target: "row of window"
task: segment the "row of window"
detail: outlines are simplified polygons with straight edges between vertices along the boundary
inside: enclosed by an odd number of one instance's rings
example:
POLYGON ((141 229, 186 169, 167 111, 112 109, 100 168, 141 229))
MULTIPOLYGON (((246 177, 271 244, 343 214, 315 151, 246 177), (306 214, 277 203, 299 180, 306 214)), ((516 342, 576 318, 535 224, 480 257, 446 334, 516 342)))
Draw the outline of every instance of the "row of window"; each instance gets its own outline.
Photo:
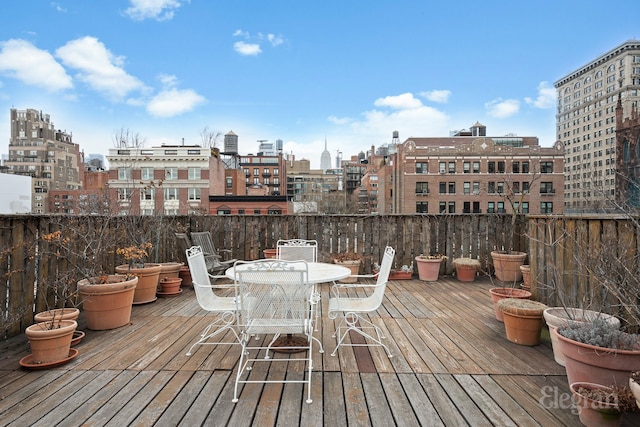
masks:
MULTIPOLYGON (((143 188, 141 189, 137 189, 140 193, 140 201, 149 200, 155 200, 156 188, 143 188)), ((118 200, 123 201, 129 201, 131 200, 134 189, 128 188, 118 189, 118 200)), ((178 200, 179 188, 164 188, 164 200, 178 200)), ((188 188, 188 201, 201 201, 201 188, 188 188)))
MULTIPOLYGON (((263 168, 262 171, 258 168, 253 168, 253 175, 256 176, 264 175, 265 176, 269 176, 271 175, 270 168, 263 168)), ((273 176, 279 176, 279 168, 275 167, 274 169, 273 167, 273 176)), ((250 170, 249 168, 245 168, 243 169, 245 176, 249 177, 251 174, 250 175, 250 170)))
MULTIPOLYGON (((152 167, 140 167, 141 179, 150 181, 155 179, 154 173, 156 169, 152 167)), ((178 180, 178 167, 164 167, 164 180, 178 180)), ((133 168, 127 167, 118 168, 118 180, 130 180, 132 176, 131 173, 133 168)), ((188 180, 201 180, 201 167, 188 167, 188 180)))
MULTIPOLYGON (((261 215, 262 213, 261 209, 248 210, 242 209, 238 209, 238 215, 261 215)), ((221 208, 217 210, 217 215, 231 215, 231 210, 227 208, 221 208)), ((267 215, 282 215, 282 209, 268 209, 267 215)))
MULTIPOLYGON (((505 182, 498 182, 492 181, 487 183, 487 193, 492 194, 505 194, 505 182)), ((522 182, 511 182, 511 192, 515 194, 528 193, 530 188, 530 183, 526 181, 522 182)), ((463 194, 468 195, 472 193, 476 195, 480 194, 480 182, 463 182, 463 194)), ((456 194, 456 182, 439 182, 439 194, 456 194)), ((553 186, 553 182, 540 182, 540 194, 550 194, 555 193, 553 186)), ((416 182, 415 194, 429 194, 429 182, 416 182)))
MULTIPOLYGON (((496 202, 492 201, 488 201, 486 207, 487 209, 487 213, 506 213, 505 207, 505 203, 501 201, 496 202)), ((456 213, 456 202, 452 201, 440 201, 438 207, 438 213, 456 213)), ((462 213, 481 213, 480 202, 473 201, 475 202, 463 202, 463 208, 462 213)), ((553 213, 553 202, 541 202, 540 207, 541 214, 549 214, 553 213)), ((428 202, 424 201, 416 202, 416 213, 428 213, 428 202)), ((521 214, 529 214, 529 202, 523 202, 521 208, 519 204, 515 203, 515 209, 519 210, 521 214)))
MULTIPOLYGON (((488 173, 506 173, 506 161, 487 161, 487 169, 488 173)), ((526 174, 530 173, 530 162, 526 161, 520 162, 514 160, 511 164, 511 173, 521 173, 526 174)), ((462 173, 473 173, 477 174, 481 173, 480 161, 466 161, 462 163, 462 173)), ((448 162, 441 161, 438 165, 439 173, 444 174, 446 173, 453 174, 457 172, 457 162, 452 161, 448 162)), ((429 170, 429 162, 415 162, 415 173, 420 174, 427 174, 429 170)), ((540 161, 540 173, 553 173, 553 161, 540 161)))

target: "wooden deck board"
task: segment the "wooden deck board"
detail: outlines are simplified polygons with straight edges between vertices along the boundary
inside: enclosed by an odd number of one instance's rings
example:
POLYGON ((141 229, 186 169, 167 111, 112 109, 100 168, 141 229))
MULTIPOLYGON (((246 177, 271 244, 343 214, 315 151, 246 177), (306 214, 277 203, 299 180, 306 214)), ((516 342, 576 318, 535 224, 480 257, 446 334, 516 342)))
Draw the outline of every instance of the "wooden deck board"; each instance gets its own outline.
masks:
MULTIPOLYGON (((330 284, 320 285, 321 300, 317 335, 326 349, 321 355, 315 346, 311 404, 306 403, 306 386, 302 384, 240 384, 240 402, 231 403, 240 351, 240 345, 197 346, 190 357, 185 353, 207 325, 218 318, 198 307, 193 289, 187 287, 180 296, 133 307, 131 324, 111 331, 89 331, 78 346, 79 356, 66 365, 46 371, 20 369, 18 361, 29 352, 24 335, 0 344, 0 425, 100 425, 298 425, 581 425, 567 405, 541 404, 546 390, 558 399, 569 394, 564 368, 555 363, 548 342, 531 348, 507 342, 503 324, 495 320, 488 290, 493 284, 487 279, 465 284, 447 276, 436 282, 412 280, 390 282, 382 309, 364 317, 383 329, 393 357, 389 359, 382 347, 341 348, 335 357, 330 356, 336 341, 332 336, 336 322, 326 316, 330 284)), ((248 376, 253 379, 304 378, 304 362, 287 360, 294 355, 278 353, 273 357, 286 360, 272 363, 257 363, 248 376)), ((222 339, 233 343, 232 333, 226 333, 222 339)), ((346 340, 362 340, 360 336, 350 336, 346 340)))

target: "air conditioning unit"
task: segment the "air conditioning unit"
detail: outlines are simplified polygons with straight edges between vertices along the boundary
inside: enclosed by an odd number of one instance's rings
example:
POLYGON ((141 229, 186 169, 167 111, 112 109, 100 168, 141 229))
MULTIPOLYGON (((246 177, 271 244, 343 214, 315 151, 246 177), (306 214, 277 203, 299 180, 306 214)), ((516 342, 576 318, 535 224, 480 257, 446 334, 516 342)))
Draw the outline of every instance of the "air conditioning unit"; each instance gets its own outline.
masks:
POLYGON ((479 191, 478 190, 474 190, 473 193, 475 195, 479 195, 479 191))

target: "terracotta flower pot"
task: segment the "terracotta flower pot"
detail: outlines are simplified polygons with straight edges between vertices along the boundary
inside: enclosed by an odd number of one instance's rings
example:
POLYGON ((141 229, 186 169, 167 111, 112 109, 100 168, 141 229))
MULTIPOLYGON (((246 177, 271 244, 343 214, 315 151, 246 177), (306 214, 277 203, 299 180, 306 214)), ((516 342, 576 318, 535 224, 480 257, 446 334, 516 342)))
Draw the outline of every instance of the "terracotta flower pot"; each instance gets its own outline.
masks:
MULTIPOLYGON (((350 269, 352 275, 358 275, 360 268, 361 260, 350 260, 340 261, 334 260, 334 263, 337 264, 342 265, 350 269)), ((350 276, 339 280, 339 282, 346 283, 354 283, 357 281, 357 277, 350 276)))
POLYGON ((498 301, 504 298, 511 298, 528 299, 532 296, 531 292, 520 289, 514 288, 492 288, 489 290, 494 306, 495 316, 498 321, 503 322, 503 314, 501 310, 497 306, 498 301))
POLYGON ((49 310, 35 314, 34 319, 35 323, 57 320, 77 320, 80 314, 80 310, 76 308, 61 308, 59 309, 55 309, 49 310))
POLYGON ((617 403, 608 402, 595 399, 594 398, 599 390, 605 393, 610 393, 614 390, 609 386, 587 382, 577 382, 569 384, 572 392, 574 401, 578 410, 579 419, 586 427, 612 427, 619 426, 621 421, 621 413, 617 403))
POLYGON ((419 256, 415 258, 418 270, 419 279, 425 281, 436 281, 438 280, 440 268, 441 268, 442 258, 429 259, 419 256))
POLYGON ((522 289, 529 291, 531 288, 531 275, 530 266, 528 265, 520 265, 520 270, 522 274, 523 283, 521 286, 522 289))
POLYGON ((68 358, 73 334, 77 327, 77 322, 74 320, 63 320, 59 321, 54 321, 55 327, 51 329, 51 322, 43 322, 37 323, 26 328, 25 333, 29 339, 31 351, 31 363, 36 364, 45 364, 63 360, 68 358))
POLYGON ((84 279, 78 282, 78 290, 83 302, 83 309, 84 310, 88 328, 94 330, 104 330, 117 328, 129 324, 131 313, 133 300, 136 286, 139 280, 137 276, 135 276, 129 280, 124 280, 124 275, 111 275, 107 277, 107 284, 100 284, 96 283, 96 279, 84 279))
POLYGON ((270 249, 265 249, 263 250, 264 256, 265 258, 270 259, 275 259, 277 250, 274 248, 268 248, 270 249))
POLYGON ((166 277, 171 278, 178 278, 180 270, 185 264, 181 262, 168 262, 166 263, 161 263, 161 270, 159 276, 159 281, 166 277))
POLYGON ((524 252, 518 252, 516 251, 508 253, 504 253, 492 250, 491 255, 495 272, 496 278, 501 281, 514 283, 522 280, 522 273, 520 269, 520 265, 524 264, 525 259, 527 254, 524 252))
POLYGON ((471 282, 475 281, 477 274, 477 268, 473 266, 461 265, 456 265, 456 276, 459 281, 467 282, 471 282))
POLYGON ((180 288, 182 280, 181 278, 164 278, 160 280, 160 285, 161 293, 165 295, 176 294, 180 292, 180 288))
POLYGON ((628 388, 629 378, 632 371, 640 370, 640 350, 618 350, 595 346, 572 340, 561 335, 557 328, 550 332, 557 335, 559 350, 563 353, 566 371, 569 384, 576 382, 593 382, 599 384, 617 385, 628 388))
POLYGON ((116 267, 116 273, 121 274, 132 274, 138 277, 138 283, 135 289, 133 304, 142 304, 155 301, 160 272, 162 268, 161 264, 153 263, 145 263, 143 267, 135 267, 129 268, 129 265, 121 265, 116 267))
POLYGON ((192 278, 189 267, 188 266, 184 266, 180 268, 179 277, 182 278, 181 286, 184 287, 192 286, 192 278))
POLYGON ((391 270, 389 276, 389 280, 407 280, 411 279, 413 274, 411 271, 391 270))
POLYGON ((543 314, 546 323, 549 328, 554 356, 555 361, 562 366, 565 366, 564 356, 559 348, 557 335, 550 332, 560 326, 567 324, 577 323, 585 321, 593 321, 594 319, 601 318, 611 325, 612 328, 619 329, 620 325, 620 320, 613 316, 600 312, 589 310, 576 308, 554 307, 546 308, 543 314))
POLYGON ((508 340, 519 345, 534 346, 539 344, 544 310, 548 306, 539 302, 525 299, 511 298, 506 298, 498 301, 497 306, 502 311, 506 334, 508 340))

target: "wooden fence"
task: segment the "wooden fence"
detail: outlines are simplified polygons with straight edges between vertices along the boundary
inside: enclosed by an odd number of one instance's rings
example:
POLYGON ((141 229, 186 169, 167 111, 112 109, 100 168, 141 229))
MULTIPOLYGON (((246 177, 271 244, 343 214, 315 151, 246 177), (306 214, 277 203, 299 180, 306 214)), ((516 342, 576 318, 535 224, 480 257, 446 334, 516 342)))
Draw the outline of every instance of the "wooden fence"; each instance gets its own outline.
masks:
POLYGON ((365 273, 372 272, 372 263, 380 260, 385 246, 390 245, 396 249, 395 266, 410 265, 416 255, 442 253, 449 257, 441 272, 452 274, 452 259, 463 256, 480 259, 483 270, 490 271, 490 252, 496 248, 528 251, 535 298, 551 306, 568 305, 596 309, 618 315, 633 325, 640 325, 640 320, 630 315, 629 308, 638 312, 640 240, 638 223, 633 219, 611 215, 587 216, 533 216, 518 218, 500 214, 444 214, 440 215, 388 215, 382 216, 322 215, 127 217, 32 215, 0 217, 0 336, 7 337, 21 333, 33 320, 33 313, 63 305, 65 296, 74 293, 76 280, 95 272, 112 273, 116 265, 125 263, 116 253, 116 249, 150 241, 153 245, 148 261, 154 262, 185 261, 184 253, 175 240, 175 231, 210 231, 217 247, 231 249, 234 258, 249 260, 263 258, 263 249, 274 248, 279 238, 305 238, 318 240, 320 261, 330 262, 335 254, 348 250, 363 255, 365 273), (44 239, 58 231, 61 239, 54 241, 44 239), (628 305, 620 304, 621 294, 628 305))

